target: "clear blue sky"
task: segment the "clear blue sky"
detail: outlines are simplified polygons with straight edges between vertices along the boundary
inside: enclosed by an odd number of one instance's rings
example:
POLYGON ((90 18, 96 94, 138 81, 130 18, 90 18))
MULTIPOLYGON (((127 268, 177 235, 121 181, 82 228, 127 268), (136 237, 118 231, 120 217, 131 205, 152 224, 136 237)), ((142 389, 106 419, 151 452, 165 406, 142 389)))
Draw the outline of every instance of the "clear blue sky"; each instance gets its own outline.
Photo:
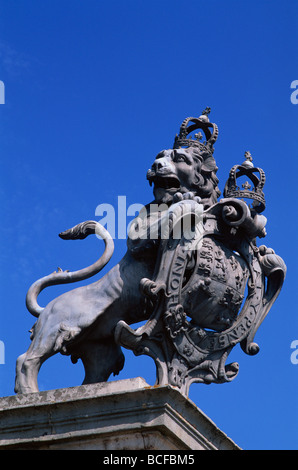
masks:
MULTIPOLYGON (((237 346, 229 358, 240 363, 239 375, 231 384, 206 386, 198 384, 191 385, 190 397, 220 428, 245 449, 298 449, 297 406, 298 366, 291 363, 291 342, 298 339, 296 296, 297 288, 297 224, 296 213, 298 105, 291 103, 291 82, 298 79, 297 55, 298 3, 294 0, 225 0, 187 0, 113 0, 50 0, 0 0, 0 79, 5 83, 5 105, 0 105, 1 193, 1 278, 0 339, 5 344, 5 364, 0 364, 0 396, 13 395, 15 360, 30 345, 29 331, 35 320, 26 310, 24 298, 31 283, 59 267, 72 270, 85 266, 97 258, 102 246, 97 239, 69 242, 58 239, 58 233, 82 221, 95 218, 96 206, 101 203, 116 204, 118 195, 127 196, 127 204, 150 202, 152 195, 145 174, 158 151, 170 147, 183 119, 188 116, 198 116, 207 105, 211 107, 211 119, 218 124, 220 132, 215 151, 221 191, 233 165, 242 162, 245 150, 250 150, 256 164, 265 170, 267 178, 265 189, 267 204, 265 215, 268 219, 266 239, 259 242, 271 247, 287 262, 288 274, 282 293, 260 328, 256 339, 261 348, 258 355, 249 357, 237 346)), ((39 377, 40 390, 79 385, 84 378, 81 364, 72 365, 69 357, 57 355, 42 366, 39 377)), ((126 351, 126 365, 118 379, 142 375, 151 385, 155 380, 155 367, 151 358, 137 357, 126 351)), ((115 240, 115 253, 105 272, 121 258, 125 251, 125 240, 115 240)), ((67 288, 48 288, 39 298, 43 305, 67 288)))

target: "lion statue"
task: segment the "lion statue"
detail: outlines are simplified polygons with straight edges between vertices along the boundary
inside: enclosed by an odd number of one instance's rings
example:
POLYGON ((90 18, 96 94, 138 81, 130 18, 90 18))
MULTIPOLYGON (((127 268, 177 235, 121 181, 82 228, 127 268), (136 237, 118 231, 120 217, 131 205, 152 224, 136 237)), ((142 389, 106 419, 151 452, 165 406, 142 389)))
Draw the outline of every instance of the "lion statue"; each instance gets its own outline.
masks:
MULTIPOLYGON (((79 271, 71 272, 59 270, 36 281, 27 292, 26 305, 31 314, 38 318, 31 331, 31 343, 29 349, 17 359, 15 389, 16 393, 29 393, 38 391, 37 375, 43 362, 58 352, 71 356, 73 363, 81 358, 85 371, 84 384, 106 381, 112 373, 118 374, 124 365, 124 356, 120 346, 115 342, 114 331, 117 324, 121 319, 130 325, 148 319, 148 301, 139 288, 142 278, 152 278, 155 268, 158 251, 159 239, 138 238, 128 236, 126 253, 120 262, 98 281, 69 291, 52 300, 44 309, 37 304, 38 294, 48 286, 74 282, 86 279, 98 273, 110 261, 114 248, 114 243, 108 233, 98 222, 86 221, 60 234, 60 238, 67 239, 83 238, 95 233, 104 239, 105 247, 103 255, 92 265, 79 271)), ((200 136, 196 136, 195 145, 190 145, 185 140, 187 124, 195 119, 190 117, 181 126, 179 139, 176 138, 173 149, 163 150, 157 155, 151 168, 147 173, 147 179, 153 187, 154 200, 144 208, 145 218, 149 218, 149 228, 151 215, 149 209, 153 204, 158 212, 166 212, 174 203, 178 204, 190 198, 197 198, 206 210, 215 204, 220 194, 218 187, 217 168, 212 152, 212 145, 216 139, 217 126, 208 122, 207 112, 196 119, 196 130, 199 126, 205 133, 207 140, 204 144, 200 142, 200 136)))

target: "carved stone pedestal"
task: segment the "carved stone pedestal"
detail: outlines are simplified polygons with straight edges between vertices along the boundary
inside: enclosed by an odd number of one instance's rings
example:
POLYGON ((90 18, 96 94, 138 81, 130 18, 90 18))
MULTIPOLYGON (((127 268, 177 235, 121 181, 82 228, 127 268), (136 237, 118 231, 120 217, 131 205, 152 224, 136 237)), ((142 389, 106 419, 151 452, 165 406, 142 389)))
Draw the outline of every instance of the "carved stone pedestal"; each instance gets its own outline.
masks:
POLYGON ((92 449, 113 451, 120 450, 235 450, 240 448, 220 430, 216 426, 196 405, 172 386, 149 386, 141 377, 132 379, 96 384, 0 398, 0 449, 34 449, 38 450, 67 449, 87 450, 92 449))

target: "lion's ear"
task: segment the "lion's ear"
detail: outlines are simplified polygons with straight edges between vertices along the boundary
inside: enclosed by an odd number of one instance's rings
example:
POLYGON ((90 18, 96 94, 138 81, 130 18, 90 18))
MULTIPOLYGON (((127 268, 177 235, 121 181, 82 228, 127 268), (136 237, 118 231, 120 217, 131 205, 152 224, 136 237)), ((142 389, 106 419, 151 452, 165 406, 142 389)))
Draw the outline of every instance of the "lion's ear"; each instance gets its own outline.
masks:
POLYGON ((202 163, 202 165, 201 170, 204 171, 209 172, 218 170, 217 169, 217 168, 215 160, 212 156, 208 156, 202 163))

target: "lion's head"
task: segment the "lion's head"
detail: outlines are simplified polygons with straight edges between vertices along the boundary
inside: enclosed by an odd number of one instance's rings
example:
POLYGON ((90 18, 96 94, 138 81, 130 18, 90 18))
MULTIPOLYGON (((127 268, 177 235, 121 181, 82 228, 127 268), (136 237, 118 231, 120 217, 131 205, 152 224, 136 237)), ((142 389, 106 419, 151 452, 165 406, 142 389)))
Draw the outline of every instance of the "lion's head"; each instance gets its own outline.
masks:
POLYGON ((205 209, 216 203, 220 193, 217 185, 218 181, 216 174, 217 168, 215 160, 212 155, 208 152, 195 147, 190 147, 186 148, 182 148, 163 150, 157 155, 151 169, 148 170, 147 175, 150 185, 154 185, 153 191, 155 200, 158 204, 162 203, 171 204, 174 194, 178 191, 182 193, 191 192, 200 197, 205 209))

